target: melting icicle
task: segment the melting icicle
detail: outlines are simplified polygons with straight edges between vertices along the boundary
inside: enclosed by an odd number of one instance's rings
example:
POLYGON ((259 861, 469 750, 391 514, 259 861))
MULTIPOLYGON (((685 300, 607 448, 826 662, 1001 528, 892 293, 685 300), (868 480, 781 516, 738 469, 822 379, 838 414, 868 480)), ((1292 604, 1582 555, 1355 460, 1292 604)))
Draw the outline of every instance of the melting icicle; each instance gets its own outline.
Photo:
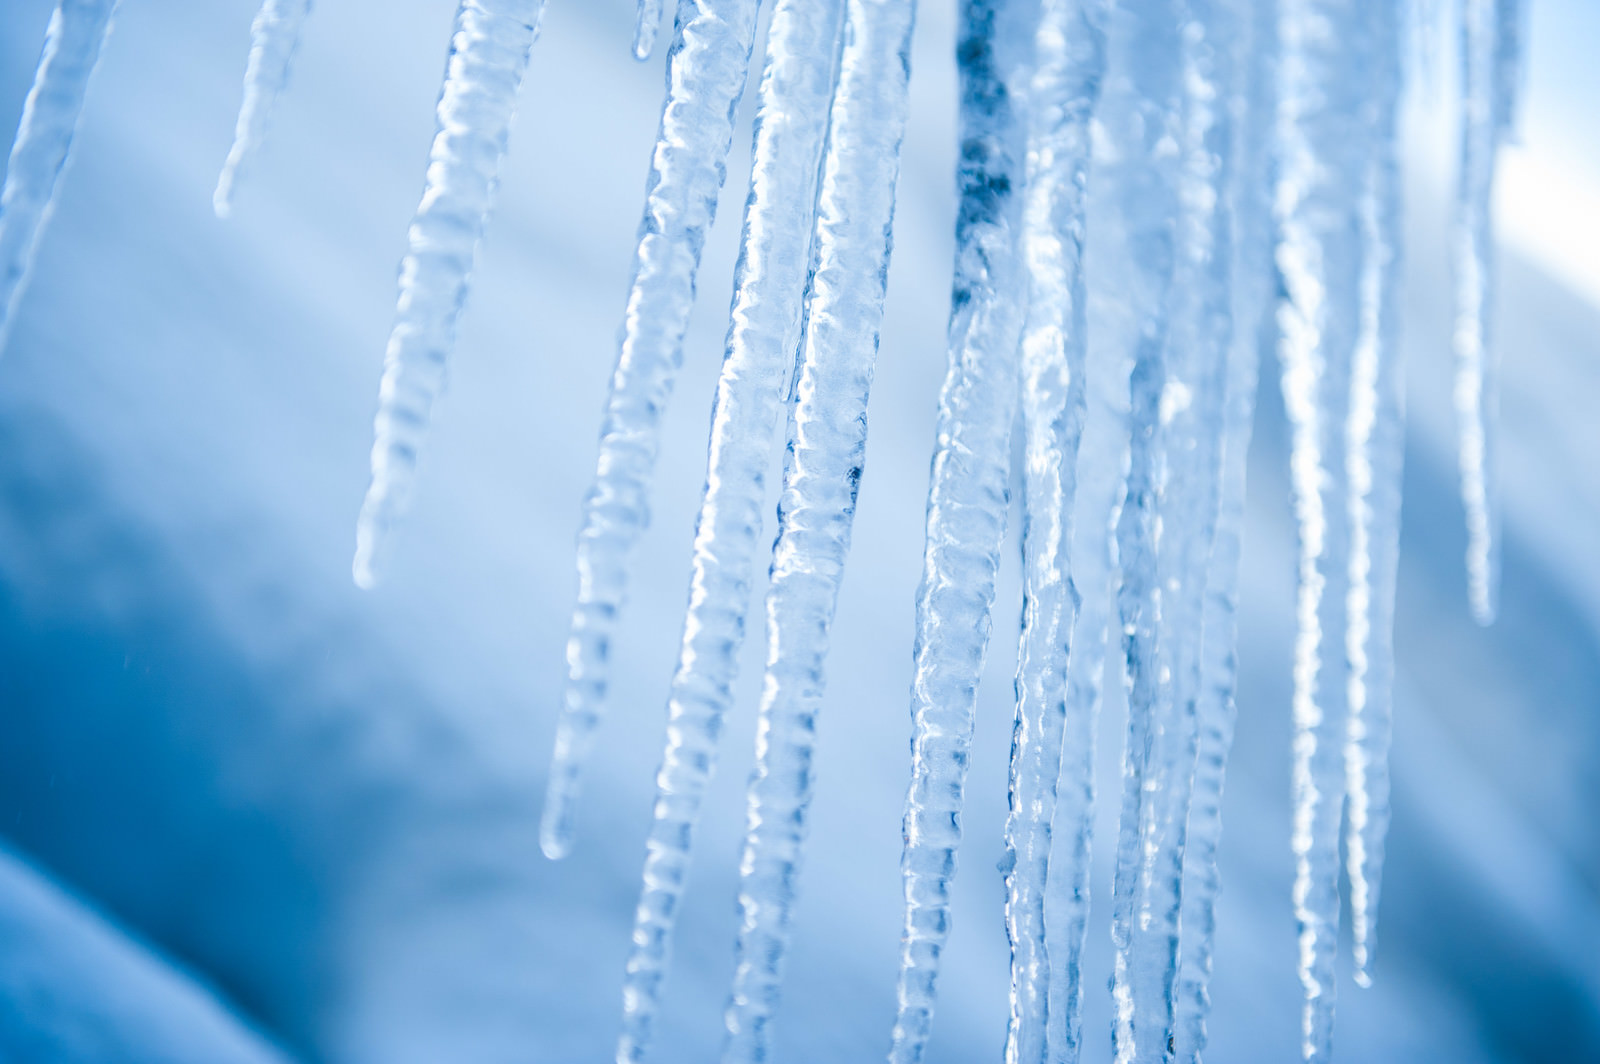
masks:
POLYGON ((213 196, 214 211, 220 219, 231 215, 233 192, 242 167, 263 140, 273 107, 288 81, 291 62, 303 24, 311 10, 312 0, 265 0, 252 24, 252 43, 245 76, 243 100, 236 124, 235 136, 213 196))
POLYGON ((781 966, 789 935, 811 787, 816 718, 821 701, 828 636, 845 560, 865 450, 866 410, 881 325, 900 146, 907 115, 912 0, 848 0, 841 61, 818 200, 813 267, 795 406, 791 409, 789 438, 767 607, 768 656, 757 738, 757 767, 750 785, 739 902, 742 915, 733 988, 726 1016, 725 1062, 766 1060, 770 1020, 778 999, 781 966))
POLYGON ((1349 692, 1343 647, 1324 638, 1344 630, 1349 532, 1344 461, 1352 360, 1362 308, 1362 242, 1359 222, 1371 155, 1370 79, 1348 76, 1384 44, 1376 39, 1374 5, 1352 5, 1326 0, 1285 0, 1280 28, 1283 51, 1279 115, 1280 167, 1276 199, 1280 236, 1277 257, 1288 299, 1280 308, 1282 389, 1292 432, 1291 479, 1300 540, 1293 712, 1293 803, 1294 905, 1299 931, 1299 973, 1305 995, 1302 1052, 1307 1061, 1325 1061, 1330 1055, 1339 915, 1339 834, 1345 795, 1342 755, 1349 692))
POLYGON ((1394 600, 1398 566, 1404 435, 1403 379, 1398 338, 1401 191, 1396 140, 1402 75, 1403 34, 1397 4, 1373 4, 1375 50, 1370 68, 1374 124, 1366 187, 1360 204, 1362 249, 1361 314, 1352 370, 1346 445, 1347 504, 1351 535, 1348 569, 1346 655, 1351 667, 1348 682, 1349 715, 1344 756, 1347 789, 1346 866, 1349 881, 1355 978, 1362 986, 1370 985, 1370 963, 1389 809, 1388 759, 1392 720, 1394 600))
POLYGON ((1113 1051, 1116 1062, 1158 1060, 1166 1045, 1167 1009, 1153 1009, 1143 990, 1144 969, 1150 964, 1141 856, 1154 844, 1155 798, 1165 783, 1163 688, 1165 665, 1158 654, 1162 598, 1158 567, 1163 469, 1161 429, 1170 293, 1174 267, 1180 172, 1183 8, 1174 0, 1119 11, 1125 45, 1135 56, 1122 78, 1123 106, 1109 112, 1108 128, 1118 151, 1105 173, 1114 190, 1129 274, 1124 299, 1133 329, 1134 364, 1130 381, 1130 460, 1125 503, 1115 532, 1122 576, 1117 599, 1127 666, 1128 725, 1123 764, 1123 789, 1113 890, 1112 937, 1116 952, 1113 975, 1113 1051))
POLYGON ((757 0, 698 0, 683 7, 668 66, 668 90, 655 149, 618 356, 603 421, 596 474, 585 500, 577 547, 578 593, 567 648, 568 677, 557 732, 541 831, 541 849, 554 860, 570 851, 581 774, 593 742, 605 699, 610 642, 626 594, 628 555, 647 524, 649 482, 659 444, 660 422, 682 359, 682 340, 693 304, 699 258, 712 222, 751 56, 759 7, 757 0))
POLYGON ((889 1059, 894 1064, 921 1061, 931 1027, 940 957, 950 928, 950 893, 961 835, 960 817, 980 678, 992 624, 991 613, 1008 506, 1011 436, 1018 394, 1017 351, 1023 317, 1016 243, 1018 170, 1014 158, 1016 130, 1001 57, 996 54, 998 10, 994 0, 962 0, 957 45, 961 83, 957 230, 947 373, 941 393, 927 509, 924 566, 918 597, 911 707, 913 724, 912 775, 904 814, 902 870, 905 904, 896 1016, 889 1059))
POLYGON ((818 172, 835 75, 842 0, 779 0, 772 14, 753 154, 753 169, 725 358, 715 398, 706 486, 696 530, 690 597, 679 658, 668 702, 667 743, 657 777, 657 795, 624 985, 623 1028, 616 1060, 633 1063, 643 1057, 658 1004, 678 905, 688 874, 693 831, 713 769, 722 722, 732 698, 762 520, 766 468, 800 334, 802 302, 808 268, 818 172))
POLYGON ((1197 1064, 1205 1047, 1217 895, 1220 889, 1217 857, 1222 828, 1221 803, 1227 759, 1234 739, 1238 582, 1250 439, 1252 430, 1260 353, 1277 345, 1271 307, 1275 292, 1270 204, 1254 192, 1271 186, 1270 138, 1272 129, 1276 47, 1276 3, 1259 1, 1239 14, 1232 107, 1235 129, 1234 172, 1229 195, 1233 232, 1232 334, 1227 358, 1216 525, 1202 610, 1200 674, 1195 714, 1197 747, 1194 784, 1185 844, 1181 926, 1181 952, 1176 995, 1175 1060, 1180 1064, 1197 1064))
POLYGON ((1497 609, 1499 573, 1499 511, 1495 472, 1494 430, 1498 417, 1498 357, 1492 341, 1491 315, 1494 280, 1492 201, 1496 154, 1512 123, 1520 60, 1521 0, 1462 0, 1462 135, 1455 239, 1456 253, 1454 348, 1457 362, 1454 399, 1459 423, 1461 486, 1468 531, 1467 564, 1469 601, 1474 618, 1481 624, 1491 624, 1497 609))
MULTIPOLYGON (((1065 728, 1068 651, 1080 599, 1068 564, 1077 481, 1077 458, 1085 416, 1086 327, 1083 271, 1084 197, 1090 151, 1089 126, 1105 71, 1104 9, 1099 0, 1045 0, 1034 37, 1035 66, 1029 93, 1030 121, 1021 241, 1029 299, 1021 350, 1024 463, 1024 609, 1016 684, 1017 710, 1010 769, 1010 811, 1006 826, 1007 929, 1012 955, 1007 1061, 1040 1063, 1046 1059, 1051 980, 1046 938, 1045 904, 1065 728)), ((1076 1060, 1076 1034, 1070 1050, 1057 1051, 1058 1060, 1076 1060)))
POLYGON ((663 14, 663 0, 638 0, 637 18, 633 43, 633 53, 636 59, 643 61, 647 60, 653 51, 663 14))
POLYGON ((118 0, 60 0, 51 16, 39 65, 26 100, 0 191, 0 352, 3 348, 33 265, 42 231, 48 221, 62 171, 68 160, 89 82, 110 29, 118 0))
POLYGON ((371 461, 372 478, 358 522, 353 574, 357 586, 371 588, 380 573, 381 551, 388 531, 409 505, 419 450, 436 396, 440 392, 478 245, 493 196, 499 162, 506 148, 517 95, 537 33, 545 0, 462 0, 457 12, 444 84, 437 107, 438 129, 431 148, 424 193, 408 233, 408 252, 401 264, 398 308, 386 351, 371 461))

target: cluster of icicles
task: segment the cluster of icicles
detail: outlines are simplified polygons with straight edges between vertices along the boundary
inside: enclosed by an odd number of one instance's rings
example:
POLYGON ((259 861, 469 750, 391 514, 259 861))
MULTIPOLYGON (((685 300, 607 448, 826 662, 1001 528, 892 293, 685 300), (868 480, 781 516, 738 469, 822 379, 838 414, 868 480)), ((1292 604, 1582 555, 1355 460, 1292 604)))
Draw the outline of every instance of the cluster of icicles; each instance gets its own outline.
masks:
MULTIPOLYGON (((1403 403, 1398 357, 1400 189, 1396 134, 1411 8, 1399 0, 960 0, 959 196, 947 376, 940 396, 914 654, 912 781, 904 819, 905 924, 891 1062, 921 1060, 931 1027, 979 676, 990 634, 1016 419, 1024 439, 1024 587, 1004 871, 1013 962, 1008 1062, 1078 1061, 1099 674, 1111 618, 1122 635, 1129 707, 1112 905, 1114 1050, 1117 1061, 1197 1061, 1204 1045, 1223 776, 1233 732, 1237 577, 1258 352, 1276 350, 1293 438, 1290 460, 1300 542, 1293 714, 1293 851, 1305 1059, 1330 1055, 1342 839, 1358 982, 1369 977, 1387 810, 1403 403), (1119 261, 1125 350, 1091 360, 1086 335, 1085 202, 1092 191, 1119 261), (1089 371, 1118 373, 1130 406, 1118 440, 1082 450, 1089 371), (1104 523, 1102 565, 1069 570, 1074 513, 1104 523), (1102 504, 1076 498, 1080 471, 1125 471, 1102 504)), ((828 643, 862 467, 907 100, 914 0, 773 0, 742 240, 692 563, 693 574, 624 989, 619 1062, 640 1060, 650 1039, 697 820, 729 702, 761 540, 765 472, 779 425, 788 439, 766 602, 768 650, 741 875, 738 963, 726 1019, 725 1061, 766 1059, 803 847, 828 643)), ((579 778, 604 707, 610 645, 626 595, 629 552, 645 528, 652 467, 757 35, 760 0, 680 0, 619 354, 578 540, 578 597, 541 844, 556 859, 572 845, 579 778)), ((406 508, 422 436, 441 382, 544 0, 461 0, 423 193, 403 264, 353 574, 369 587, 386 532, 406 508)), ((1496 585, 1489 205, 1495 153, 1508 128, 1519 59, 1520 0, 1461 0, 1462 107, 1455 341, 1471 609, 1489 621, 1496 585)), ((60 0, 10 158, 0 208, 0 330, 11 321, 117 0, 60 0)), ((281 88, 311 0, 266 0, 256 20, 236 138, 215 195, 221 216, 281 88)), ((663 0, 640 0, 635 54, 649 56, 663 0)))

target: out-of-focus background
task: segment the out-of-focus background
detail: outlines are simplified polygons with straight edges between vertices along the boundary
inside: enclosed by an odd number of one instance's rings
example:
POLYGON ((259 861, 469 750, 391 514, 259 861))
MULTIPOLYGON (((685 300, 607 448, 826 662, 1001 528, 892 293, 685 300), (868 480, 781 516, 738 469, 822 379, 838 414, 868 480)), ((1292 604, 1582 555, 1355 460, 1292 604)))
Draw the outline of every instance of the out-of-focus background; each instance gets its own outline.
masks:
MULTIPOLYGON (((127 0, 95 81, 74 156, 0 375, 0 1060, 35 1062, 577 1062, 609 1059, 677 634, 748 161, 748 105, 711 243, 619 650, 617 681, 573 856, 558 865, 538 855, 536 834, 574 582, 571 549, 619 323, 664 67, 630 59, 632 0, 553 0, 546 14, 451 374, 385 587, 353 589, 348 568, 404 231, 418 195, 453 10, 453 0, 326 0, 314 12, 270 137, 225 224, 211 216, 211 189, 232 133, 255 0, 127 0)), ((1522 142, 1505 156, 1501 187, 1505 559, 1503 616, 1485 631, 1466 615, 1447 342, 1455 64, 1450 32, 1418 52, 1422 81, 1409 114, 1408 447, 1399 612, 1394 814, 1374 988, 1339 987, 1338 1052, 1344 1061, 1600 1061, 1600 556, 1592 548, 1600 523, 1600 166, 1599 8, 1588 0, 1533 0, 1522 142)), ((868 464, 831 658, 811 838, 774 1059, 787 1062, 879 1059, 893 1013, 912 610, 951 262, 955 102, 953 2, 924 0, 868 464)), ((1229 775, 1211 1060, 1295 1060, 1299 997, 1289 885, 1289 709, 1294 547, 1281 404, 1268 364, 1252 458, 1238 739, 1229 775)), ((1005 1026, 1007 973, 1000 874, 1018 565, 1008 549, 995 644, 980 709, 955 916, 931 1061, 998 1059, 1005 1026)), ((752 637, 682 919, 655 1060, 711 1060, 732 966, 736 861, 762 646, 752 637)), ((0 4, 0 139, 9 142, 39 51, 52 0, 0 4)), ((1088 1060, 1108 1059, 1108 868, 1099 861, 1087 985, 1088 1060)), ((1123 711, 1114 681, 1101 729, 1102 794, 1115 784, 1123 711)), ((1102 802, 1099 839, 1114 836, 1113 802, 1102 802)))

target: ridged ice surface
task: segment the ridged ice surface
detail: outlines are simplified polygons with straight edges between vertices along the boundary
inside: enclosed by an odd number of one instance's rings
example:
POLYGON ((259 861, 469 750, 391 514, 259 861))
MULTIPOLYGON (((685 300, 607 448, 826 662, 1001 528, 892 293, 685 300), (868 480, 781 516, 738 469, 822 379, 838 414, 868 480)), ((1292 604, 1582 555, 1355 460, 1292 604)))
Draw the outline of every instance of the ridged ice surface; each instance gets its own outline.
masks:
POLYGON ((1238 584, 1249 450, 1262 349, 1276 346, 1276 323, 1270 311, 1276 293, 1270 204, 1252 190, 1270 186, 1277 32, 1275 3, 1234 4, 1237 39, 1232 43, 1234 70, 1226 90, 1234 124, 1232 177, 1227 192, 1232 234, 1232 316, 1220 426, 1217 512, 1200 621, 1199 685, 1195 693, 1195 772, 1183 858, 1180 963, 1175 990, 1174 1059, 1181 1064, 1197 1063, 1205 1047, 1217 899, 1221 886, 1217 860, 1222 830, 1221 805, 1226 765, 1233 741, 1237 671, 1238 584))
POLYGON ((900 147, 907 116, 912 0, 850 0, 817 207, 814 262, 779 510, 779 528, 766 603, 768 652, 757 737, 757 765, 749 790, 739 901, 741 917, 723 1060, 731 1062, 767 1060, 783 960, 789 939, 806 822, 814 782, 813 755, 828 639, 848 547, 865 450, 867 401, 876 357, 886 281, 900 147))
POLYGON ((1116 596, 1126 667, 1128 718, 1111 912, 1111 933, 1115 953, 1112 984, 1113 1058, 1119 1063, 1157 1059, 1166 1042, 1166 1010, 1152 1008, 1139 980, 1150 963, 1151 935, 1162 933, 1147 920, 1144 856, 1154 844, 1156 804, 1165 776, 1162 662, 1159 645, 1163 599, 1158 558, 1164 473, 1162 427, 1172 287, 1178 251, 1183 146, 1183 5, 1164 0, 1113 12, 1114 37, 1123 53, 1138 57, 1111 78, 1121 105, 1103 110, 1115 156, 1100 170, 1111 186, 1127 280, 1120 298, 1132 328, 1133 364, 1129 388, 1130 450, 1126 496, 1115 534, 1122 578, 1116 596))
POLYGON ((778 0, 771 17, 756 126, 750 196, 747 202, 726 353, 715 396, 706 484, 695 535, 690 596, 679 655, 668 702, 668 726, 629 957, 623 983, 623 1024, 617 1059, 625 1063, 642 1059, 658 1007, 678 905, 687 881, 694 828, 714 769, 720 732, 732 698, 761 535, 768 463, 800 337, 802 301, 809 267, 817 180, 836 72, 842 0, 778 0))
POLYGON ((1284 0, 1280 27, 1282 46, 1279 113, 1280 171, 1276 198, 1280 236, 1277 257, 1287 298, 1280 306, 1282 389, 1292 437, 1291 480, 1299 537, 1293 712, 1293 804, 1294 908, 1299 934, 1299 975, 1304 995, 1302 1054, 1306 1060, 1324 1061, 1331 1051, 1339 915, 1339 841, 1345 794, 1343 750, 1349 692, 1344 647, 1349 538, 1345 444, 1350 405, 1349 385, 1361 314, 1363 244, 1358 218, 1368 175, 1371 131, 1366 112, 1370 80, 1347 76, 1377 48, 1370 10, 1328 0, 1284 0))
MULTIPOLYGON (((1072 1025, 1071 1046, 1047 1046, 1051 1001, 1051 959, 1046 940, 1045 899, 1052 854, 1052 829, 1066 728, 1068 655, 1080 597, 1070 568, 1078 454, 1086 413, 1085 381, 1087 365, 1086 287, 1083 270, 1085 190, 1090 156, 1090 125, 1105 71, 1104 4, 1094 0, 1046 0, 1034 36, 1033 72, 1029 86, 1021 255, 1028 302, 1021 348, 1022 429, 1024 440, 1024 597, 1016 689, 1017 711, 1011 751, 1009 813, 1005 829, 1006 921, 1012 956, 1007 1061, 1036 1062, 1076 1059, 1076 1021, 1072 1025)), ((1073 839, 1060 852, 1067 861, 1087 858, 1087 839, 1073 839)))
POLYGON ((244 95, 237 121, 234 140, 222 169, 213 197, 213 207, 219 218, 231 215, 234 190, 242 169, 263 141, 275 103, 288 82, 291 63, 303 25, 312 8, 312 0, 265 0, 251 26, 252 41, 244 81, 244 95))
POLYGON ((1468 598, 1473 615, 1482 625, 1492 622, 1498 607, 1500 524, 1494 434, 1498 416, 1498 356, 1492 336, 1492 298, 1494 287, 1493 179, 1498 148, 1510 132, 1520 78, 1522 0, 1461 0, 1461 145, 1455 243, 1455 311, 1454 346, 1457 365, 1454 396, 1460 436, 1459 462, 1468 536, 1467 559, 1468 598))
POLYGON ((1401 481, 1405 433, 1403 379, 1399 331, 1400 291, 1401 186, 1396 138, 1402 81, 1403 22, 1395 3, 1372 5, 1374 50, 1369 64, 1373 125, 1371 150, 1359 210, 1362 250, 1359 327, 1351 372, 1345 458, 1350 532, 1345 659, 1349 662, 1347 724, 1344 754, 1347 798, 1345 856, 1350 893, 1354 971, 1356 982, 1368 985, 1385 841, 1389 818, 1389 757, 1394 679, 1393 628, 1400 536, 1401 481))
POLYGON ((391 528, 409 506, 419 453, 437 396, 442 389, 460 315, 518 98, 545 0, 463 0, 457 12, 422 199, 408 231, 408 251, 401 264, 397 311, 385 354, 371 462, 372 478, 359 518, 353 576, 359 587, 372 587, 381 573, 382 551, 391 528))
POLYGON ((69 158, 88 86, 117 9, 117 0, 60 0, 51 16, 39 65, 25 103, 0 190, 0 352, 3 348, 33 265, 42 232, 48 222, 60 178, 69 158))
POLYGON ((648 494, 659 443, 660 423, 682 360, 682 342, 694 301, 696 273, 724 179, 737 108, 745 86, 756 27, 758 0, 695 0, 680 7, 678 29, 668 61, 668 88, 652 162, 618 355, 602 423, 596 473, 584 502, 577 547, 578 593, 566 652, 568 671, 541 829, 541 847, 554 859, 570 851, 580 779, 604 707, 611 640, 625 598, 631 550, 648 523, 648 494))
POLYGON ((956 45, 961 89, 957 186, 959 191, 947 374, 941 389, 927 507, 923 571, 917 597, 911 697, 912 773, 903 825, 902 873, 905 907, 896 1015, 889 1061, 906 1064, 922 1059, 933 1017, 940 960, 951 926, 950 899, 961 835, 961 815, 979 682, 986 655, 1009 495, 1011 436, 1018 395, 1018 346, 1025 309, 1017 242, 1019 184, 1015 108, 1006 84, 1005 58, 996 51, 1002 2, 962 0, 956 45))

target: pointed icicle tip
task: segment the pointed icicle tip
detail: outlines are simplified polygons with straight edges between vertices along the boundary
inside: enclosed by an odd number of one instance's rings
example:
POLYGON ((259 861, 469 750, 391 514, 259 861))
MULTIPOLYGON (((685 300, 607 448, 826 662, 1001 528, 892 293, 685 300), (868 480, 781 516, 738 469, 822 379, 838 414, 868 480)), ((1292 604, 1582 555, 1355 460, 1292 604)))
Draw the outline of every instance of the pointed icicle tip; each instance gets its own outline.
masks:
POLYGON ((636 25, 632 48, 634 57, 641 62, 648 60, 652 54, 662 20, 663 0, 639 0, 636 25))

